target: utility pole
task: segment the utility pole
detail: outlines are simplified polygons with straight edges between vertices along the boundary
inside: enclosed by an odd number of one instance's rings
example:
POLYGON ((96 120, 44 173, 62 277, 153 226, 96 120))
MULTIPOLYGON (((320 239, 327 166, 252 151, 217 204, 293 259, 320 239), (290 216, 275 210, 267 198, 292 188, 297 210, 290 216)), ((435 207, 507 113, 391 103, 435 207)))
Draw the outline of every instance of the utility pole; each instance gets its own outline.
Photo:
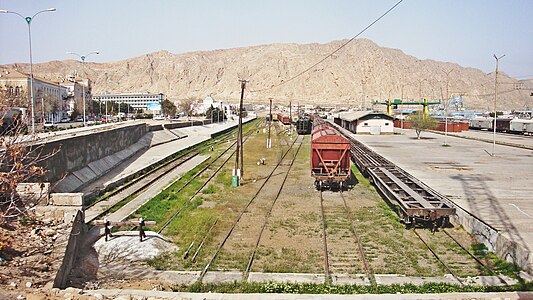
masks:
POLYGON ((273 98, 269 98, 270 106, 269 116, 268 131, 267 145, 267 149, 271 148, 271 131, 272 115, 272 102, 273 98))
POLYGON ((499 57, 498 57, 494 54, 493 56, 496 60, 495 79, 495 87, 494 106, 494 114, 493 133, 493 147, 492 156, 495 156, 495 138, 496 134, 497 116, 497 109, 496 104, 498 92, 498 67, 499 59, 504 58, 505 54, 499 57))
POLYGON ((361 106, 361 110, 364 111, 366 110, 366 105, 365 101, 366 96, 365 89, 367 77, 365 75, 365 78, 361 80, 362 86, 362 97, 361 106))
POLYGON ((243 101, 245 88, 247 81, 245 80, 239 80, 241 84, 241 93, 239 109, 238 127, 238 131, 236 147, 236 157, 235 168, 232 176, 238 176, 240 180, 243 176, 243 152, 242 145, 243 147, 242 134, 242 121, 243 101))
POLYGON ((289 118, 290 134, 290 138, 292 141, 292 104, 290 100, 289 105, 289 118))

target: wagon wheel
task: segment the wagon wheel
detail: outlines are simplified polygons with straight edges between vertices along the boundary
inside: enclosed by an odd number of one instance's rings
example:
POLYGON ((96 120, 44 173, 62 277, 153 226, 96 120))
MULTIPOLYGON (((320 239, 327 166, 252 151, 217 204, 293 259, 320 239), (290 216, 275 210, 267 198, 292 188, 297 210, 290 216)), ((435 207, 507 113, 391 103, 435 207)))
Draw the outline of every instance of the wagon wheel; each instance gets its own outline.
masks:
POLYGON ((319 184, 319 190, 322 191, 322 182, 320 179, 319 184))

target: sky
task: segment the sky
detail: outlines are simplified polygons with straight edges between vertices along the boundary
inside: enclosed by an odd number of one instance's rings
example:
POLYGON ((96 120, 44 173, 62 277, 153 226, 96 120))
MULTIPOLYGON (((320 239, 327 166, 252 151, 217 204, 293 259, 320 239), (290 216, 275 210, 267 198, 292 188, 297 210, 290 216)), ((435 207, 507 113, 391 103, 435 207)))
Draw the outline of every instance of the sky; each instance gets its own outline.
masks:
MULTIPOLYGON (((32 16, 38 11, 53 7, 57 11, 38 14, 31 23, 33 63, 77 58, 65 52, 75 52, 82 55, 99 50, 101 55, 90 55, 86 61, 101 62, 113 62, 165 49, 176 54, 194 51, 222 49, 277 43, 326 43, 336 40, 352 38, 400 0, 188 0, 82 0, 73 1, 27 0, 0 0, 0 9, 18 12, 24 16, 32 16)), ((518 79, 533 78, 533 0, 404 0, 400 5, 359 37, 371 39, 380 46, 399 49, 419 59, 430 59, 457 63, 462 66, 478 68, 487 73, 495 71, 494 54, 506 56, 499 61, 499 70, 518 79)), ((0 64, 29 62, 28 27, 22 18, 14 14, 0 13, 0 64)))

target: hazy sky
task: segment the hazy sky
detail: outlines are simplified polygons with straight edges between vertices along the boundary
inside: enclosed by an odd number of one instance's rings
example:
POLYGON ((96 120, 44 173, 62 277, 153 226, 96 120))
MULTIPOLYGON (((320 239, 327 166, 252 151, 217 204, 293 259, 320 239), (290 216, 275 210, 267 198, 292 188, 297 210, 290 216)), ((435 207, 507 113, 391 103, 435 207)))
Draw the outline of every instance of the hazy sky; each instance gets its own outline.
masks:
MULTIPOLYGON (((167 50, 173 53, 230 48, 273 43, 326 43, 334 40, 351 38, 399 0, 241 0, 191 0, 187 1, 169 0, 92 0, 88 1, 0 0, 0 9, 12 10, 26 16, 53 6, 58 11, 39 14, 32 22, 32 46, 34 62, 71 59, 76 57, 64 53, 69 51, 85 54, 97 49, 102 54, 91 56, 86 60, 98 62, 116 61, 160 50, 167 50)), ((399 49, 418 58, 454 62, 466 67, 474 67, 491 73, 495 66, 494 54, 507 56, 500 61, 500 69, 510 75, 519 79, 533 76, 533 0, 405 0, 396 9, 361 36, 372 40, 381 46, 399 49)), ((23 19, 13 14, 0 14, 0 64, 29 61, 27 25, 23 19)))

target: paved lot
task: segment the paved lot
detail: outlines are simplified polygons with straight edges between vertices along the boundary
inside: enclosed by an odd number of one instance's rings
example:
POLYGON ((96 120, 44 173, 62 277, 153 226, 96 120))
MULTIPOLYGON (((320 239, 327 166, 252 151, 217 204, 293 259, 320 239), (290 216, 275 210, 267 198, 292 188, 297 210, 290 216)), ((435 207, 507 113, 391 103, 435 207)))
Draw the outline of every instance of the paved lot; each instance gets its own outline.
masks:
MULTIPOLYGON (((403 135, 357 135, 356 138, 377 152, 453 201, 458 205, 478 217, 530 252, 530 263, 533 259, 533 232, 531 228, 533 222, 533 150, 496 145, 495 157, 489 155, 492 151, 492 143, 449 136, 447 140, 448 147, 443 147, 444 135, 424 132, 421 139, 417 140, 414 130, 403 130, 403 135)), ((497 135, 497 140, 530 143, 532 139, 528 137, 514 137, 506 135, 497 135)), ((487 133, 468 132, 463 135, 487 138, 487 133)))

